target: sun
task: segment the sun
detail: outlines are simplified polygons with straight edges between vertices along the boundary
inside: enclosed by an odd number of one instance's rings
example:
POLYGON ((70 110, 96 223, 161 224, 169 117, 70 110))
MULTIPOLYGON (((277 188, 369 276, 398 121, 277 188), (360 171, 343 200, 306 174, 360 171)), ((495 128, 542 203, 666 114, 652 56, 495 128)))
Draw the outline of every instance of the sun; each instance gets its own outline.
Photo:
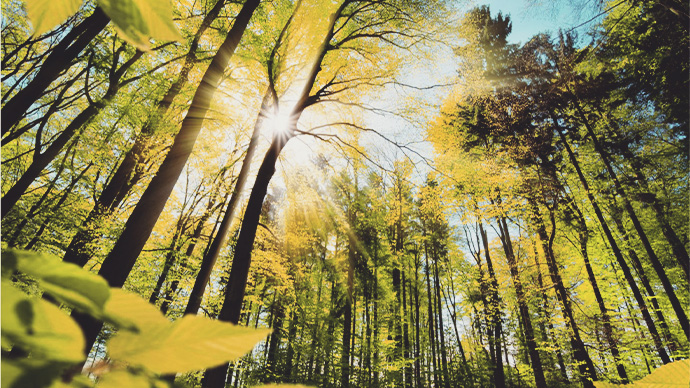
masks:
POLYGON ((279 110, 278 112, 270 112, 266 115, 264 123, 264 127, 271 136, 291 136, 293 131, 294 124, 289 113, 283 110, 279 110))

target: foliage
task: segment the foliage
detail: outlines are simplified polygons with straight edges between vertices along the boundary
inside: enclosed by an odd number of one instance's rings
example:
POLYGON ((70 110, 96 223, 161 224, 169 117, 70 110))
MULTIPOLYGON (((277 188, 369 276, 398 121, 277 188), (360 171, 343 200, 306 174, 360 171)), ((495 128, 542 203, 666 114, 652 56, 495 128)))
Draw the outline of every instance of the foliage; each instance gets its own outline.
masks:
MULTIPOLYGON (((149 38, 160 40, 181 40, 180 35, 173 23, 172 16, 172 8, 169 0, 99 0, 98 5, 111 19, 121 37, 139 49, 144 50, 149 50, 149 38)), ((25 0, 27 13, 34 27, 34 34, 39 35, 49 31, 77 12, 83 0, 25 0)))
POLYGON ((109 289, 104 280, 70 263, 63 263, 53 256, 23 251, 5 250, 2 257, 3 285, 2 339, 4 348, 16 346, 32 353, 31 359, 17 361, 3 357, 3 386, 11 387, 26 386, 50 386, 69 369, 69 379, 84 360, 83 348, 84 342, 80 327, 59 308, 45 300, 31 298, 12 285, 11 278, 26 275, 38 283, 40 289, 66 306, 112 323, 119 331, 107 344, 113 371, 99 377, 99 386, 123 386, 119 384, 152 384, 156 378, 129 368, 142 367, 153 373, 176 373, 205 368, 239 358, 254 347, 256 342, 266 337, 271 331, 244 328, 195 316, 188 316, 171 323, 157 309, 136 296, 116 288, 109 289), (120 365, 128 365, 127 370, 120 365))

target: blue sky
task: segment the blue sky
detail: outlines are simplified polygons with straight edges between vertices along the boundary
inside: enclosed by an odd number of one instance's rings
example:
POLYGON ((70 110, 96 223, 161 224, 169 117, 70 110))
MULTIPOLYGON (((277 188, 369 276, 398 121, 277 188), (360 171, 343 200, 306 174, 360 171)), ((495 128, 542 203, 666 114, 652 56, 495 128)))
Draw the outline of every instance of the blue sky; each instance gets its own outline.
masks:
MULTIPOLYGON (((505 15, 509 14, 513 23, 513 28, 509 40, 514 43, 525 42, 534 35, 543 32, 557 32, 559 28, 566 30, 585 22, 596 14, 592 7, 584 6, 572 6, 576 1, 560 0, 552 1, 540 0, 495 0, 485 1, 476 1, 476 5, 489 5, 493 16, 500 11, 505 15)), ((578 28, 577 31, 580 37, 585 37, 587 31, 597 23, 594 21, 578 28)), ((581 0, 580 3, 587 3, 581 0)))

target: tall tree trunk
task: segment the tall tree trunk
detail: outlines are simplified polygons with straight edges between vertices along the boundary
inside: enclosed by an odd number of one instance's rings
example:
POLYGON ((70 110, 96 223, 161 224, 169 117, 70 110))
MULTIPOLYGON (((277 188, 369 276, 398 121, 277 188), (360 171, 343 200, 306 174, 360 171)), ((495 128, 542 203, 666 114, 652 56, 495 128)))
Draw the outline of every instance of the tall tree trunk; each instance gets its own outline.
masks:
POLYGON ((31 250, 35 245, 48 225, 50 224, 55 217, 55 213, 59 210, 66 201, 76 185, 83 177, 93 164, 91 161, 77 176, 72 179, 68 186, 64 189, 62 194, 59 199, 51 209, 49 215, 42 222, 37 231, 32 238, 24 248, 27 250, 31 250))
POLYGON ((495 388, 506 388, 505 374, 501 357, 501 352, 500 333, 502 332, 501 325, 500 299, 498 293, 498 285, 490 255, 488 239, 486 233, 480 221, 479 230, 481 235, 490 282, 490 300, 489 304, 491 308, 489 312, 492 322, 491 328, 493 332, 490 334, 489 341, 492 345, 494 351, 492 353, 494 361, 493 369, 493 377, 495 388))
POLYGON ((37 213, 51 192, 62 173, 66 165, 66 161, 71 152, 70 152, 76 143, 74 141, 68 148, 64 154, 64 155, 54 174, 54 178, 50 180, 48 185, 41 196, 30 208, 22 219, 19 225, 14 228, 14 232, 10 238, 6 241, 9 247, 16 247, 18 239, 22 231, 27 224, 37 213))
POLYGON ((96 8, 92 14, 68 32, 56 46, 42 64, 40 69, 32 80, 2 107, 3 115, 1 129, 3 136, 22 119, 32 104, 38 100, 50 84, 65 70, 71 66, 73 61, 94 38, 106 27, 110 20, 100 8, 96 8))
POLYGON ((605 115, 597 105, 600 115, 607 118, 607 121, 611 129, 610 133, 617 139, 620 145, 619 149, 622 151, 622 155, 630 164, 634 173, 638 183, 645 192, 645 197, 644 202, 651 204, 655 216, 664 236, 671 247, 678 263, 684 271, 687 280, 690 281, 690 258, 684 244, 675 232, 668 219, 661 203, 649 186, 648 179, 643 172, 643 163, 641 159, 631 151, 626 142, 621 139, 620 132, 620 128, 617 123, 605 115))
POLYGON ((193 38, 181 69, 176 81, 172 84, 164 96, 159 102, 153 114, 149 116, 136 140, 101 193, 82 225, 70 242, 65 252, 63 260, 83 266, 91 257, 88 247, 93 241, 99 238, 98 225, 101 221, 117 209, 135 185, 144 178, 146 155, 151 151, 150 142, 160 126, 160 122, 168 112, 175 98, 187 83, 189 74, 198 60, 196 56, 199 41, 205 32, 218 15, 226 0, 218 0, 213 8, 207 13, 193 38))
POLYGON ((434 385, 439 384, 440 379, 439 376, 439 369, 437 365, 437 345, 435 335, 436 330, 435 329, 436 325, 434 317, 434 304, 432 301, 434 297, 431 288, 431 268, 429 264, 429 248, 427 243, 425 243, 425 271, 427 287, 427 293, 428 301, 427 299, 429 326, 429 339, 432 355, 433 372, 434 380, 434 385))
MULTIPOLYGON (((294 108, 289 116, 291 121, 287 135, 276 133, 259 169, 255 183, 250 196, 238 239, 230 275, 230 280, 226 291, 222 309, 219 316, 220 320, 237 323, 244 295, 248 273, 251 262, 251 254, 264 198, 267 192, 268 185, 275 171, 275 166, 279 155, 286 143, 294 134, 298 120, 310 102, 310 92, 321 68, 321 64, 333 35, 335 23, 344 8, 344 3, 330 17, 328 31, 319 48, 317 57, 313 63, 300 96, 294 108)), ((224 366, 207 370, 203 385, 212 388, 221 388, 225 373, 224 366)))
POLYGON ((575 203, 573 199, 566 198, 570 206, 574 211, 578 225, 578 233, 580 241, 580 249, 591 286, 592 286, 602 318, 604 329, 604 333, 614 360, 618 374, 623 384, 629 383, 628 376, 622 362, 616 339, 614 337, 614 333, 610 317, 600 290, 598 284, 595 274, 589 260, 587 245, 589 236, 589 232, 583 215, 575 203))
POLYGON ((592 382, 597 380, 596 370, 580 336, 579 329, 572 310, 571 303, 561 276, 551 245, 555 235, 555 220, 551 212, 552 232, 550 237, 547 235, 546 228, 539 212, 539 208, 533 199, 529 199, 533 211, 533 215, 537 230, 537 234, 542 245, 546 259, 547 265, 565 321, 570 333, 570 340, 574 355, 579 364, 580 376, 584 386, 593 388, 592 382))
POLYGON ((440 281, 438 263, 441 258, 437 251, 435 252, 434 263, 434 274, 435 282, 434 280, 436 303, 436 308, 438 316, 438 324, 439 330, 438 334, 440 341, 441 362, 444 384, 445 388, 450 388, 450 378, 448 370, 448 356, 447 354, 443 320, 443 314, 440 281))
MULTIPOLYGON (((350 381, 350 365, 351 337, 353 332, 352 328, 353 322, 353 302, 354 280, 354 272, 356 249, 356 244, 354 231, 348 232, 348 251, 347 274, 347 283, 345 299, 342 348, 341 361, 341 386, 345 388, 349 387, 350 381)), ((349 225, 354 225, 354 211, 350 209, 349 220, 352 223, 349 225)))
POLYGON ((612 234, 604 218, 603 214, 585 177, 562 129, 558 124, 557 118, 553 117, 553 122, 555 127, 559 134, 561 142, 569 156, 571 162, 587 195, 589 200, 620 267, 623 272, 638 305, 652 337, 657 351, 663 363, 669 363, 670 360, 663 346, 654 322, 649 312, 645 301, 633 277, 629 267, 624 258, 617 243, 612 234))
POLYGON ((500 236, 509 267, 515 290, 524 333, 532 368, 534 373, 535 383, 537 388, 546 388, 546 382, 543 370, 543 366, 538 351, 527 300, 520 276, 518 265, 514 252, 507 224, 505 218, 501 217, 499 220, 499 226, 500 236))
POLYGON ((264 95, 261 111, 257 117, 247 150, 228 204, 218 230, 207 252, 204 254, 201 265, 194 284, 185 310, 185 314, 197 314, 207 285, 211 274, 221 250, 226 242, 230 226, 232 221, 251 166, 253 157, 257 146, 264 115, 268 107, 268 103, 270 96, 269 90, 264 95))
POLYGON ((646 292, 658 321, 662 334, 665 338, 669 346, 672 350, 677 349, 676 343, 671 334, 662 310, 658 302, 658 298, 654 290, 651 285, 640 260, 637 254, 631 245, 629 238, 621 221, 617 216, 611 217, 620 235, 623 239, 623 243, 628 246, 628 255, 631 259, 633 268, 636 272, 641 283, 646 292))
MULTIPOLYGON (((200 130, 202 123, 211 103, 212 96, 222 79, 225 70, 260 0, 247 0, 238 14, 232 27, 204 75, 192 101, 191 105, 171 148, 155 176, 143 194, 128 220, 122 233, 111 251, 102 264, 99 274, 107 280, 111 287, 121 287, 124 283, 149 236, 188 159, 200 130)), ((88 316, 72 312, 74 317, 81 315, 77 320, 85 333, 87 352, 92 345, 102 325, 88 316)))
MULTIPOLYGON (((580 104, 576 102, 576 107, 591 138, 595 148, 599 154, 614 184, 615 191, 621 199, 626 210, 653 267, 663 287, 687 339, 690 340, 690 323, 682 305, 676 295, 676 291, 671 283, 661 262, 651 244, 622 185, 618 179, 617 175, 612 166, 609 155, 600 144, 597 136, 581 108, 580 104)), ((685 273, 687 265, 682 267, 685 273)))

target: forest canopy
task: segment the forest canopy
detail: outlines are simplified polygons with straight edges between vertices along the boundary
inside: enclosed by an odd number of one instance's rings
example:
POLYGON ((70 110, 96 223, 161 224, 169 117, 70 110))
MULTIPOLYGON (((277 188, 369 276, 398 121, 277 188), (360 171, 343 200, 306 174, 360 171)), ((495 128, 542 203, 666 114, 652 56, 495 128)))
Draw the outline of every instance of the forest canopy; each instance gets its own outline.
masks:
POLYGON ((2 0, 1 214, 2 218, 2 387, 11 387, 453 387, 538 388, 687 387, 690 382, 690 224, 688 214, 690 71, 690 11, 687 2, 670 0, 558 1, 552 10, 583 9, 593 16, 519 41, 511 35, 521 21, 491 6, 451 0, 51 0, 2 0))

